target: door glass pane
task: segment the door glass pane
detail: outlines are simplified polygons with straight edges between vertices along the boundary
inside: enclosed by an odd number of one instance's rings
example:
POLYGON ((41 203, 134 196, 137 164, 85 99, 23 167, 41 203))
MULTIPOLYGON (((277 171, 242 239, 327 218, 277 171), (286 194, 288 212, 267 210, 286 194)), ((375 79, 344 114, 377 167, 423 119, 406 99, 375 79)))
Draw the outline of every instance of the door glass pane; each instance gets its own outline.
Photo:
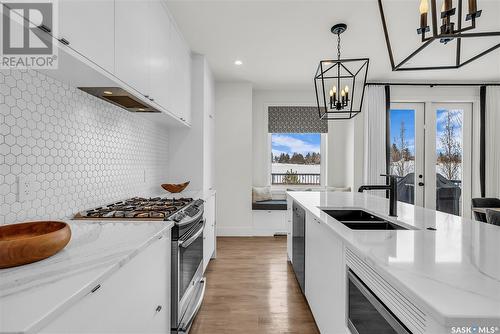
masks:
POLYGON ((415 204, 415 114, 415 109, 391 109, 390 114, 390 168, 390 174, 399 176, 398 181, 398 200, 406 203, 415 204))
POLYGON ((443 108, 436 109, 436 209, 445 212, 461 216, 462 212, 461 198, 462 192, 462 181, 463 133, 463 117, 464 111, 459 109, 443 108))

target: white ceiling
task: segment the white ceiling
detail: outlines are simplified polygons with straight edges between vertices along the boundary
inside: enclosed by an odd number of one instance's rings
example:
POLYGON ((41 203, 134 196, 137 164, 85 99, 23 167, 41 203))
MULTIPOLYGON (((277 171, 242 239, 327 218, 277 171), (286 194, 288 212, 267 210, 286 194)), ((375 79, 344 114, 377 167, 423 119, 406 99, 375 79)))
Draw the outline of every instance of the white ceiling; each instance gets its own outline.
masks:
MULTIPOLYGON (((348 24, 348 29, 342 36, 342 58, 357 57, 370 57, 369 81, 429 81, 500 82, 500 49, 458 70, 391 72, 382 26, 376 0, 331 0, 327 1, 265 0, 231 0, 219 1, 167 0, 168 5, 186 39, 194 52, 206 55, 217 80, 226 81, 243 80, 252 82, 256 89, 294 89, 311 88, 313 76, 319 61, 336 57, 336 37, 329 32, 333 24, 341 22, 348 24), (243 60, 243 66, 234 66, 235 59, 243 60)), ((396 58, 402 59, 421 44, 415 31, 419 23, 418 8, 420 0, 384 0, 389 31, 396 58)), ((479 9, 483 9, 483 15, 478 21, 478 31, 500 30, 500 0, 477 0, 479 9)), ((435 64, 442 59, 452 60, 453 45, 436 44, 418 59, 412 60, 414 65, 425 63, 435 64)), ((464 42, 463 54, 470 55, 500 42, 500 37, 464 42)))

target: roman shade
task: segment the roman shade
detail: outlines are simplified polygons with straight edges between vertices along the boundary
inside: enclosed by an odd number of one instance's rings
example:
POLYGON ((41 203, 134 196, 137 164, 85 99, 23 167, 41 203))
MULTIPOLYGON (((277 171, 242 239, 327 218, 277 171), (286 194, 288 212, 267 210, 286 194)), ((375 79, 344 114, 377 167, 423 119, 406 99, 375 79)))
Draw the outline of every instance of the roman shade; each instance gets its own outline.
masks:
POLYGON ((328 133, 328 122, 319 118, 317 107, 301 106, 274 106, 268 108, 268 133, 328 133))

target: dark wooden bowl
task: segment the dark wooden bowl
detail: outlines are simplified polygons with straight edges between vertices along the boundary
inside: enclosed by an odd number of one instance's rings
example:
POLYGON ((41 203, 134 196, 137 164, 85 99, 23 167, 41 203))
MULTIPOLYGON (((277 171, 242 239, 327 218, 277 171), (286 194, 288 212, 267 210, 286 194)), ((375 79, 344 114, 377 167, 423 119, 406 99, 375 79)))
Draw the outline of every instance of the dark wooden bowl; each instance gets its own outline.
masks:
POLYGON ((71 231, 69 225, 63 222, 53 221, 37 221, 31 222, 0 226, 0 268, 7 268, 26 264, 38 261, 49 257, 57 253, 67 245, 71 237, 71 231))
POLYGON ((162 184, 161 187, 167 191, 171 193, 179 193, 181 192, 189 185, 190 181, 187 181, 187 182, 180 184, 162 184))

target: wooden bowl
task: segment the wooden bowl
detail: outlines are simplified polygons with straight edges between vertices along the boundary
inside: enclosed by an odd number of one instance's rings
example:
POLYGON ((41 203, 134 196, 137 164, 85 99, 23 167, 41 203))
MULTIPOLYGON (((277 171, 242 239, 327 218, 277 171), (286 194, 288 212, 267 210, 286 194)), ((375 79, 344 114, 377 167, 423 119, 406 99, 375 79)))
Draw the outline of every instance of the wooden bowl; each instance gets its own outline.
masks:
POLYGON ((38 261, 49 257, 57 253, 67 245, 71 237, 71 231, 69 225, 63 222, 53 221, 37 221, 31 222, 0 226, 0 268, 7 268, 26 264, 38 261))
POLYGON ((161 187, 167 191, 171 193, 179 193, 181 192, 189 185, 190 181, 187 181, 187 182, 180 184, 162 184, 161 187))

